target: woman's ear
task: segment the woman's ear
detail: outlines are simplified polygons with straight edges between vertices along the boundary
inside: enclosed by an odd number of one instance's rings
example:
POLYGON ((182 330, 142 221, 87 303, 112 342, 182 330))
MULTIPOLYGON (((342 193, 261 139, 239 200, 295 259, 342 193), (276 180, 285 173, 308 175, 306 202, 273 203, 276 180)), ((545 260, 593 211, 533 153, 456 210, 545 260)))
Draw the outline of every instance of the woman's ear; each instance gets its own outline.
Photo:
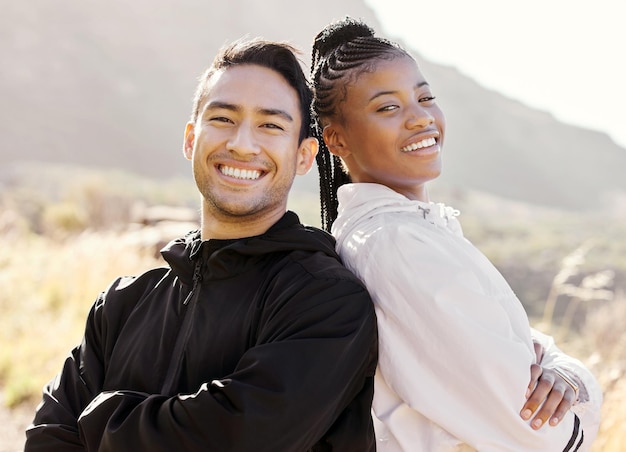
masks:
POLYGON ((323 128, 323 138, 326 145, 331 153, 338 156, 343 158, 350 154, 350 153, 347 147, 343 136, 343 132, 340 128, 333 124, 329 124, 323 128))
POLYGON ((184 156, 189 160, 192 160, 195 141, 195 134, 194 123, 188 122, 186 125, 184 134, 183 151, 184 156))

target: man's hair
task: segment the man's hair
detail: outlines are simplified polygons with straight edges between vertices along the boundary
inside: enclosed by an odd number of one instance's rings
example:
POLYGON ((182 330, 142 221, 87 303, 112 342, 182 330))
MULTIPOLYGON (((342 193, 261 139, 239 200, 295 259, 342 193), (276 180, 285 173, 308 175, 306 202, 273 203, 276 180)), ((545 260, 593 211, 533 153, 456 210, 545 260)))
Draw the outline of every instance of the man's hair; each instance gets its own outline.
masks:
POLYGON ((299 142, 311 135, 311 112, 310 107, 312 99, 312 92, 311 87, 303 71, 301 63, 297 56, 299 52, 296 48, 286 43, 269 41, 258 38, 250 40, 238 40, 220 49, 209 68, 200 76, 194 99, 191 120, 194 124, 209 93, 208 85, 213 75, 220 70, 239 65, 256 65, 271 69, 279 73, 298 94, 302 119, 299 137, 299 142))
POLYGON ((324 142, 322 134, 328 118, 334 118, 341 122, 340 104, 345 99, 347 85, 356 80, 361 73, 374 70, 376 63, 381 60, 388 60, 401 56, 411 56, 396 43, 376 36, 374 30, 364 22, 347 17, 340 21, 329 24, 315 37, 312 52, 311 79, 314 91, 312 107, 314 123, 314 136, 318 139, 320 146, 316 159, 319 173, 321 214, 322 225, 328 232, 337 216, 338 201, 337 190, 341 185, 352 181, 339 157, 331 154, 324 142))

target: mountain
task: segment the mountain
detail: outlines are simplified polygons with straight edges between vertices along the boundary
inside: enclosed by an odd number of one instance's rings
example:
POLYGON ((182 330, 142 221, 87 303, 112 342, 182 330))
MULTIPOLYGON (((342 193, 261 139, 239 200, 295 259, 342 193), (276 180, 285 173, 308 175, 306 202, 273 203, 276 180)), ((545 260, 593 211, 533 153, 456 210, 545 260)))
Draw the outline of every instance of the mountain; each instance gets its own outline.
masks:
MULTIPOLYGON (((221 45, 243 36, 259 36, 276 40, 288 40, 303 50, 302 61, 308 65, 312 37, 328 22, 349 15, 367 20, 377 31, 382 29, 374 14, 361 0, 298 2, 283 0, 214 2, 194 0, 110 0, 102 3, 95 0, 30 0, 26 2, 4 2, 0 23, 0 58, 3 62, 0 81, 0 171, 9 171, 14 163, 26 161, 83 165, 96 168, 122 168, 154 178, 190 175, 189 163, 181 156, 182 137, 197 79, 221 45)), ((443 175, 434 186, 461 190, 474 189, 525 202, 570 209, 585 209, 602 204, 611 192, 626 192, 626 179, 620 173, 626 166, 626 152, 603 134, 562 124, 545 112, 534 110, 479 85, 453 68, 434 64, 415 54, 448 118, 443 175)), ((315 171, 296 183, 299 190, 317 191, 315 171)))

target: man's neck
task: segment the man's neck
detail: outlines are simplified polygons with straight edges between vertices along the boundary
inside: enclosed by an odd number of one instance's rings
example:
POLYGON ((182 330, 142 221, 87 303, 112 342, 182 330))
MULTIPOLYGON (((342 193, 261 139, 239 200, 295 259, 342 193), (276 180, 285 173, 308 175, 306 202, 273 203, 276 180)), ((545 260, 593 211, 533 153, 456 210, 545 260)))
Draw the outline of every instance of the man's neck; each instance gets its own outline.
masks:
POLYGON ((286 210, 275 210, 271 212, 265 212, 253 215, 239 216, 217 215, 215 213, 206 211, 206 207, 203 207, 201 229, 201 236, 202 240, 218 239, 223 240, 251 237, 263 234, 281 218, 285 214, 286 210))

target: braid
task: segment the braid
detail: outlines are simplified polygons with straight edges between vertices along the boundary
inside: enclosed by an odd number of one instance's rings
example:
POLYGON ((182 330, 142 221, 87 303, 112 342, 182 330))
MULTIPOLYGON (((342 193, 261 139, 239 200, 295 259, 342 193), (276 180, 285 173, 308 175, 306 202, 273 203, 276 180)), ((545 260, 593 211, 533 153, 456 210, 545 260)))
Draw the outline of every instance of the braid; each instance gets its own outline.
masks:
POLYGON ((323 139, 323 124, 325 119, 334 118, 340 119, 339 105, 345 98, 347 84, 355 80, 360 73, 372 70, 377 60, 394 58, 400 54, 409 55, 396 44, 385 39, 374 36, 374 31, 363 22, 348 17, 343 20, 329 25, 315 37, 312 52, 312 68, 311 75, 314 91, 312 106, 313 132, 321 145, 316 158, 319 173, 321 218, 323 228, 328 232, 337 216, 338 201, 336 192, 340 186, 351 182, 351 178, 345 169, 340 158, 331 154, 323 139))
POLYGON ((321 221, 322 226, 325 230, 330 232, 331 227, 338 214, 338 207, 337 190, 340 186, 352 182, 349 174, 345 172, 340 158, 330 153, 323 140, 320 127, 315 126, 314 131, 314 135, 318 140, 320 144, 320 149, 316 156, 316 161, 319 174, 321 221))

